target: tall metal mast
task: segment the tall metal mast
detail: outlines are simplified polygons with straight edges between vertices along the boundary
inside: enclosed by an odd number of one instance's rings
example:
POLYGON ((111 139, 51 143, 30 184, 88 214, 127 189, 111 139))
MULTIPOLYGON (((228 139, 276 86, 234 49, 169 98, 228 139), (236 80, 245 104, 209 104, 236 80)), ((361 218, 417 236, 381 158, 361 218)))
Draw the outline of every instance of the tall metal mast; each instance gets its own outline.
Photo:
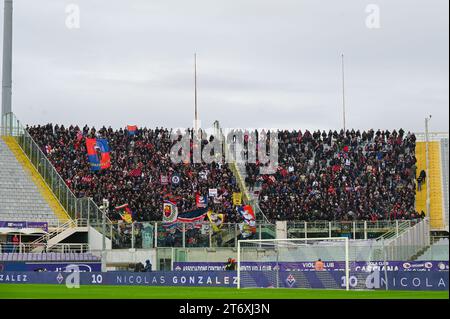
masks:
POLYGON ((342 92, 342 99, 343 99, 342 103, 343 127, 345 133, 346 127, 346 119, 345 100, 345 85, 344 66, 344 54, 342 54, 342 92))
POLYGON ((2 95, 2 116, 12 111, 11 103, 12 93, 12 34, 13 4, 13 0, 4 0, 4 23, 3 46, 3 54, 2 95))

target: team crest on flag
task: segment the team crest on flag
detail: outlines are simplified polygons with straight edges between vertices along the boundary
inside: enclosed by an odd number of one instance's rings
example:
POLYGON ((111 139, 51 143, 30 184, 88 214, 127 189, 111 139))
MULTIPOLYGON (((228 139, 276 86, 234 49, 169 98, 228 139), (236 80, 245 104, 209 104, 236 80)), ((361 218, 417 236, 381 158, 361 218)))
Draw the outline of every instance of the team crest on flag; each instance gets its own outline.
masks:
POLYGON ((178 215, 178 209, 176 203, 172 201, 168 200, 164 200, 163 205, 163 219, 162 219, 164 223, 173 223, 177 221, 178 215))
POLYGON ((98 171, 109 168, 111 166, 110 155, 110 151, 107 139, 86 138, 86 146, 88 158, 91 167, 91 171, 98 171))
POLYGON ((116 212, 117 210, 119 214, 120 215, 122 220, 129 224, 131 224, 133 221, 133 214, 131 210, 128 206, 128 204, 124 204, 115 208, 116 212))
POLYGON ((177 186, 180 184, 181 180, 180 176, 177 174, 173 174, 171 178, 171 181, 172 185, 177 186))

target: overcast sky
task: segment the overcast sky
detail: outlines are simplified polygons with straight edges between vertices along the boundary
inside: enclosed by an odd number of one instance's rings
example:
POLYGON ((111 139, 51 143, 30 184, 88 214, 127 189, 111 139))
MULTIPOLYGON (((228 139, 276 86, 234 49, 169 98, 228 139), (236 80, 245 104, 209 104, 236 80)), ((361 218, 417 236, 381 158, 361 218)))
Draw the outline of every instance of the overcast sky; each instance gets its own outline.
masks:
MULTIPOLYGON (((210 126, 214 120, 219 120, 223 127, 269 127, 315 129, 339 129, 342 125, 342 90, 340 53, 345 53, 347 127, 363 129, 390 129, 402 127, 407 130, 422 131, 426 114, 432 114, 431 130, 448 132, 449 98, 448 84, 449 21, 447 0, 219 0, 14 0, 13 73, 13 110, 24 123, 35 124, 54 123, 122 127, 126 125, 178 127, 192 126, 194 98, 193 55, 197 51, 199 113, 204 127, 210 126), (80 10, 80 28, 70 29, 66 26, 68 4, 77 4, 80 10), (377 4, 380 10, 380 28, 367 28, 367 4, 377 4)), ((0 29, 3 35, 3 3, 0 29)))

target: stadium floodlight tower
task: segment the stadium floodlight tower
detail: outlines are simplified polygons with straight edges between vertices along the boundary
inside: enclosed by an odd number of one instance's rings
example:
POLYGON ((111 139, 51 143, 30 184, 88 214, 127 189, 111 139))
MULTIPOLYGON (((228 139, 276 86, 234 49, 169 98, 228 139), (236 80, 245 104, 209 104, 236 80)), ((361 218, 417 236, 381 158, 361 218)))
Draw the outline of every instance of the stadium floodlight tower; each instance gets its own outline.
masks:
POLYGON ((3 45, 3 58, 2 81, 2 107, 1 118, 2 118, 1 125, 7 127, 5 122, 7 114, 12 112, 11 102, 12 96, 12 30, 13 8, 13 0, 4 0, 4 22, 3 45))

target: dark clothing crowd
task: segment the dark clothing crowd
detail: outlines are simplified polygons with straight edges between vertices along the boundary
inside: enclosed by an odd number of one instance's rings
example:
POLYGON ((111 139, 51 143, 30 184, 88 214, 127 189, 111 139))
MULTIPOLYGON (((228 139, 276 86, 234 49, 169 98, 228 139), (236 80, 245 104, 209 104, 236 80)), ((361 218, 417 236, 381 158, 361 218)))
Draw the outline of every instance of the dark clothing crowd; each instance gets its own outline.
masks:
MULTIPOLYGON (((27 127, 28 132, 46 155, 69 187, 78 198, 91 197, 99 206, 105 197, 110 203, 110 219, 121 219, 114 208, 127 203, 138 221, 161 221, 163 200, 169 198, 176 201, 179 213, 196 209, 196 194, 208 195, 209 189, 217 189, 217 196, 208 200, 208 208, 215 212, 226 214, 228 223, 237 221, 239 217, 232 205, 232 193, 239 190, 234 175, 226 164, 213 162, 209 164, 204 163, 172 163, 170 156, 172 147, 187 132, 174 131, 163 128, 149 129, 140 127, 133 136, 125 129, 114 130, 104 127, 98 130, 86 126, 80 129, 77 125, 67 127, 49 124, 42 126, 27 127), (87 155, 85 141, 86 137, 107 139, 110 149, 111 167, 97 172, 91 171, 87 155), (176 175, 181 178, 176 185, 171 182, 170 177, 176 175), (161 176, 167 177, 168 182, 162 182, 161 176)), ((206 139, 202 141, 202 150, 210 141, 206 139)))
MULTIPOLYGON (((246 183, 251 191, 258 185, 259 206, 269 220, 353 220, 414 219, 421 216, 415 211, 416 167, 415 149, 416 141, 415 135, 400 131, 362 131, 347 130, 323 132, 295 131, 262 132, 270 138, 272 133, 278 136, 278 167, 274 174, 266 175, 260 174, 262 164, 258 161, 246 165, 246 183)), ((196 208, 196 194, 208 195, 209 189, 218 189, 217 197, 208 200, 210 210, 225 214, 227 223, 241 221, 232 204, 232 193, 240 191, 235 177, 227 164, 218 163, 206 164, 182 163, 176 164, 171 161, 170 152, 176 140, 172 139, 174 133, 180 141, 182 133, 162 128, 151 129, 139 128, 133 136, 125 129, 114 130, 104 127, 98 130, 94 128, 73 126, 67 127, 49 124, 42 126, 26 127, 30 134, 77 197, 90 197, 100 205, 103 198, 109 199, 112 219, 119 219, 113 208, 127 203, 136 216, 137 221, 161 220, 163 199, 169 194, 176 199, 179 212, 189 211, 196 208), (91 172, 86 151, 85 141, 87 137, 107 138, 110 148, 111 168, 96 172, 91 172), (180 184, 162 183, 161 176, 173 177, 174 173, 180 177, 180 184)), ((253 137, 245 132, 244 151, 253 137)), ((211 140, 204 139, 200 145, 203 149, 211 140)), ((419 179, 423 183, 424 175, 419 179)))
POLYGON ((278 168, 274 175, 260 175, 261 163, 246 165, 248 188, 253 189, 256 184, 261 186, 258 196, 261 209, 270 220, 370 220, 374 221, 384 219, 412 219, 423 217, 415 211, 415 183, 417 171, 415 152, 416 138, 414 134, 406 133, 401 129, 397 131, 342 131, 317 132, 301 131, 278 131, 278 168))

